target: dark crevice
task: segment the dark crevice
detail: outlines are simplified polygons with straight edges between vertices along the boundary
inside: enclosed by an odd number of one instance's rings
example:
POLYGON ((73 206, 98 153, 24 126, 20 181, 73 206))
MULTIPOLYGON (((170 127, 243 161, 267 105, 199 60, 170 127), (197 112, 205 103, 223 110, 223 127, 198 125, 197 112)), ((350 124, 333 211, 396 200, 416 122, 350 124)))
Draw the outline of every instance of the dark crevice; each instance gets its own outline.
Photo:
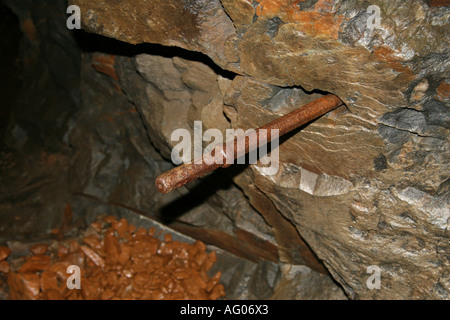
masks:
POLYGON ((99 35, 86 32, 82 30, 78 30, 74 32, 77 43, 84 52, 97 52, 128 57, 133 57, 140 54, 149 54, 169 58, 178 57, 192 61, 200 62, 208 66, 217 74, 225 78, 232 79, 237 75, 233 72, 223 69, 213 62, 213 60, 203 53, 188 50, 178 47, 171 47, 158 44, 145 43, 134 45, 114 39, 99 35))
POLYGON ((0 115, 0 147, 4 147, 4 140, 10 119, 12 109, 17 103, 22 85, 21 65, 19 63, 19 46, 22 35, 17 16, 7 7, 0 3, 0 31, 1 35, 0 46, 0 68, 2 71, 2 75, 0 78, 0 94, 1 98, 0 115))

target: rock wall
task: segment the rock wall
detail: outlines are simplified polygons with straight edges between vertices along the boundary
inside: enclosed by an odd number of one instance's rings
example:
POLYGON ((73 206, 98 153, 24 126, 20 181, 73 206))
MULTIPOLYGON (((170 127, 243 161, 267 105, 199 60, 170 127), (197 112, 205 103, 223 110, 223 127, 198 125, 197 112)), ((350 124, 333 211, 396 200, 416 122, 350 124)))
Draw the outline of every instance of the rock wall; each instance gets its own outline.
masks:
POLYGON ((252 298, 343 298, 342 291, 325 275, 328 271, 352 299, 448 299, 450 290, 449 241, 449 70, 448 27, 450 12, 444 1, 348 1, 230 0, 186 1, 126 0, 122 1, 72 0, 68 3, 81 6, 82 29, 118 40, 65 29, 65 2, 6 1, 19 17, 25 38, 22 45, 25 84, 4 141, 18 155, 1 178, 13 182, 2 186, 2 238, 17 232, 15 218, 26 219, 25 235, 37 228, 49 229, 67 202, 75 202, 74 211, 81 215, 94 207, 85 204, 95 199, 97 212, 109 207, 126 208, 165 222, 170 227, 255 262, 270 261, 281 264, 282 279, 276 284, 277 270, 258 268, 259 280, 252 280, 252 298), (173 167, 170 160, 172 130, 182 128, 193 130, 193 121, 202 120, 204 129, 255 128, 327 93, 335 93, 347 104, 283 138, 279 149, 280 169, 276 176, 265 175, 261 165, 231 166, 167 195, 158 194, 153 182, 158 174, 173 167), (381 289, 370 290, 367 285, 369 265, 381 268, 381 289), (380 27, 368 28, 368 5, 380 7, 380 27), (321 287, 309 297, 298 288, 321 287), (20 158, 34 152, 33 158, 20 158))
MULTIPOLYGON (((7 1, 10 19, 17 22, 17 34, 21 32, 19 56, 14 57, 22 72, 5 75, 20 78, 20 84, 11 87, 19 92, 17 100, 9 99, 10 118, 1 116, 1 122, 8 123, 1 135, 0 154, 0 244, 26 252, 26 243, 50 241, 57 236, 76 237, 97 216, 107 213, 126 218, 138 225, 152 224, 168 233, 182 235, 172 229, 178 229, 210 244, 209 248, 219 253, 219 266, 228 299, 266 299, 275 294, 279 298, 295 298, 300 293, 282 283, 277 289, 281 274, 276 243, 269 227, 230 180, 224 179, 222 192, 208 192, 209 201, 205 201, 205 190, 197 191, 197 199, 185 190, 164 198, 156 191, 153 181, 159 173, 172 167, 155 148, 149 137, 150 128, 145 123, 144 116, 134 105, 135 99, 140 107, 144 102, 141 87, 150 87, 151 83, 137 72, 135 56, 142 56, 142 52, 151 52, 153 59, 165 66, 162 61, 176 61, 187 69, 217 78, 213 64, 193 62, 200 59, 187 52, 178 52, 160 47, 135 47, 102 37, 68 30, 66 26, 66 2, 50 0, 35 2, 25 1, 7 1), (172 225, 169 229, 155 219, 172 225), (54 230, 61 230, 56 236, 54 230)), ((345 299, 342 290, 327 276, 307 268, 290 270, 288 264, 285 272, 305 286, 301 293, 306 298, 324 298, 345 299)), ((199 78, 186 76, 178 79, 187 94, 209 97, 185 86, 185 82, 191 86, 199 78)), ((4 268, 2 269, 0 299, 6 299, 4 268)), ((165 100, 160 95, 152 94, 149 98, 165 100)), ((191 237, 181 236, 186 241, 194 241, 191 237)), ((173 77, 169 80, 177 83, 177 78, 173 77)), ((5 22, 2 27, 12 28, 5 22)))
POLYGON ((235 175, 233 179, 271 227, 280 251, 280 260, 295 262, 296 242, 290 247, 282 237, 283 221, 290 221, 351 298, 448 298, 449 286, 448 226, 449 220, 448 158, 449 108, 449 63, 448 36, 449 8, 445 4, 418 0, 405 2, 389 1, 277 1, 273 0, 153 1, 130 0, 113 2, 73 0, 69 2, 81 6, 83 29, 131 43, 156 43, 204 53, 221 68, 237 74, 232 78, 213 74, 208 68, 182 59, 139 55, 134 58, 136 70, 148 83, 134 92, 137 108, 144 117, 151 140, 166 157, 172 144, 168 138, 172 128, 192 126, 192 119, 203 120, 209 126, 223 129, 229 125, 242 128, 255 127, 291 110, 325 91, 338 95, 347 105, 314 122, 285 140, 280 147, 281 170, 277 176, 264 176, 255 164, 235 175), (369 290, 366 284, 367 267, 376 264, 381 270, 382 290, 369 290), (367 24, 372 14, 366 10, 370 4, 380 8, 380 25, 372 30, 367 24))

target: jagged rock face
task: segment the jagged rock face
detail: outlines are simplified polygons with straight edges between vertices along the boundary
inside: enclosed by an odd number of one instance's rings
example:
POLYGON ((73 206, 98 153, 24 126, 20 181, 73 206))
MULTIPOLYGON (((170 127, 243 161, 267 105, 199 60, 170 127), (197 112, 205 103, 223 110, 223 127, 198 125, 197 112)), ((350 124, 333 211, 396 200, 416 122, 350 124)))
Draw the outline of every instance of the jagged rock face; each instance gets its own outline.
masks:
POLYGON ((369 1, 380 8, 380 26, 373 29, 368 28, 368 1, 277 1, 273 0, 153 1, 129 0, 123 1, 71 0, 81 7, 83 27, 87 30, 131 43, 147 42, 180 47, 206 54, 220 67, 238 74, 233 78, 224 77, 206 65, 186 59, 148 55, 136 55, 133 60, 141 85, 134 89, 128 73, 134 67, 116 63, 122 86, 145 119, 150 138, 166 158, 170 156, 172 130, 181 127, 190 128, 193 120, 202 120, 208 126, 225 130, 228 126, 246 128, 259 126, 319 96, 317 89, 337 94, 347 104, 292 135, 280 145, 280 170, 276 176, 265 176, 257 165, 251 166, 233 178, 273 230, 273 234, 263 230, 251 230, 279 245, 280 259, 290 263, 297 263, 295 251, 300 241, 290 245, 280 230, 290 229, 282 221, 290 221, 351 298, 448 298, 450 290, 449 245, 448 233, 449 217, 449 75, 448 26, 450 12, 448 7, 418 0, 405 2, 369 1), (377 265, 381 271, 381 289, 371 291, 366 284, 368 278, 367 267, 377 265))

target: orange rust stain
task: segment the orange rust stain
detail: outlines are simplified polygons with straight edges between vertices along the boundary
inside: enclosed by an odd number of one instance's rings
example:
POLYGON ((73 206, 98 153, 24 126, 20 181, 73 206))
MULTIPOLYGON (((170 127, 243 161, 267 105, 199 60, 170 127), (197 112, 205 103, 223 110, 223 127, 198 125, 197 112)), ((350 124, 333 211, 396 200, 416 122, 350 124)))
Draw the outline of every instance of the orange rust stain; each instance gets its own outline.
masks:
POLYGON ((315 10, 321 12, 330 12, 333 10, 334 2, 336 1, 332 0, 319 0, 315 5, 315 10))
POLYGON ((22 28, 24 32, 31 41, 33 41, 37 39, 37 32, 34 24, 32 20, 30 19, 25 19, 22 24, 22 28))
POLYGON ((428 4, 431 7, 437 7, 450 6, 450 0, 430 0, 428 4))
POLYGON ((406 66, 403 65, 395 56, 395 51, 385 46, 378 46, 380 47, 375 47, 373 54, 375 57, 383 61, 388 64, 389 67, 395 71, 403 74, 410 81, 414 79, 415 77, 411 69, 406 66))
POLYGON ((109 76, 115 80, 119 79, 114 66, 116 57, 115 55, 95 55, 93 58, 92 66, 99 72, 109 76))
POLYGON ((106 116, 98 119, 102 121, 105 120, 111 123, 114 123, 114 118, 111 116, 106 116))
POLYGON ((256 14, 259 16, 265 17, 269 17, 277 15, 281 10, 284 4, 291 1, 281 0, 255 0, 260 3, 257 7, 256 10, 256 14))
POLYGON ((305 27, 308 33, 315 36, 322 35, 328 36, 337 39, 339 34, 340 26, 344 19, 343 15, 336 18, 330 13, 324 13, 322 14, 314 11, 312 12, 302 12, 297 15, 299 20, 305 23, 305 27))
POLYGON ((4 246, 0 246, 0 261, 4 260, 8 257, 11 252, 12 251, 8 248, 10 247, 4 246))
POLYGON ((115 91, 120 93, 122 94, 125 92, 123 92, 121 87, 120 86, 117 82, 114 82, 114 89, 115 91))
POLYGON ((133 114, 138 113, 137 109, 135 108, 131 108, 125 111, 119 111, 115 112, 116 115, 121 116, 127 114, 131 114, 129 113, 133 114))
POLYGON ((292 23, 299 23, 302 31, 311 36, 319 36, 321 35, 337 39, 340 27, 344 19, 343 15, 334 16, 332 12, 333 6, 333 1, 327 0, 321 0, 317 2, 312 11, 301 11, 299 5, 297 4, 303 0, 257 0, 259 4, 256 9, 256 14, 261 17, 270 18, 277 16, 285 22, 292 23))
POLYGON ((41 162, 47 166, 52 166, 56 164, 57 162, 61 160, 59 155, 53 154, 49 154, 45 152, 41 152, 40 154, 40 158, 41 162))
POLYGON ((450 97, 450 84, 449 84, 444 81, 437 87, 436 91, 439 99, 443 99, 448 98, 450 97))
POLYGON ((4 273, 5 274, 9 273, 10 269, 9 263, 6 261, 1 261, 0 264, 0 273, 4 273))

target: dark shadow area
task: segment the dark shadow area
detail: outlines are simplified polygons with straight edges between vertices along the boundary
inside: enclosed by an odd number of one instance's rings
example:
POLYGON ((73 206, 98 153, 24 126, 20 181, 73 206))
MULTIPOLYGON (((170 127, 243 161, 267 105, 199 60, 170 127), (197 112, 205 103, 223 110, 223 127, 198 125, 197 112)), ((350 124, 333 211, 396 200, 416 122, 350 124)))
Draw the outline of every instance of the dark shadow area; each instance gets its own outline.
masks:
POLYGON ((2 35, 0 39, 0 68, 2 71, 2 75, 0 78, 0 95, 1 99, 0 112, 0 147, 4 147, 4 137, 10 120, 11 112, 18 100, 22 85, 21 72, 22 69, 19 60, 19 46, 22 35, 19 24, 19 20, 15 14, 0 1, 0 34, 2 35))
POLYGON ((233 183, 233 177, 243 172, 248 167, 248 163, 244 165, 233 165, 225 169, 220 168, 198 181, 196 185, 189 189, 189 193, 164 206, 160 210, 160 215, 159 219, 166 224, 173 222, 179 217, 198 206, 204 203, 219 190, 229 188, 233 183))
POLYGON ((235 73, 221 68, 210 58, 206 55, 200 52, 196 52, 173 46, 174 47, 164 46, 159 44, 145 43, 134 45, 111 38, 96 34, 88 33, 83 30, 74 30, 74 36, 80 48, 85 52, 98 52, 115 55, 131 57, 141 54, 148 54, 160 56, 168 58, 178 57, 192 61, 200 62, 208 66, 217 74, 229 79, 233 79, 236 75, 235 73))

